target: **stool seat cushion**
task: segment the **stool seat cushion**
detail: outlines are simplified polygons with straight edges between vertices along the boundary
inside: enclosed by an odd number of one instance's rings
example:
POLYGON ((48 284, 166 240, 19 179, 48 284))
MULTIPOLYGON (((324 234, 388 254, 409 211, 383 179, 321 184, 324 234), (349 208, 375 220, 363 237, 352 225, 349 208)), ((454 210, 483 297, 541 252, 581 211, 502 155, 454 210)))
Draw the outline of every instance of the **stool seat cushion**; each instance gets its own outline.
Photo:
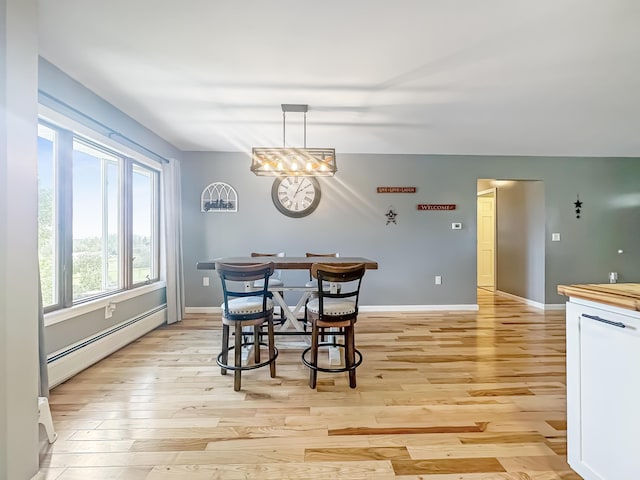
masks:
MULTIPOLYGON (((323 302, 324 311, 324 315, 334 316, 345 315, 355 313, 356 309, 355 301, 347 299, 337 299, 325 298, 323 302)), ((319 299, 316 298, 309 301, 307 305, 308 310, 313 313, 319 313, 319 299)))
MULTIPOLYGON (((235 298, 228 302, 230 314, 248 314, 261 312, 263 307, 263 296, 251 296, 249 297, 235 298)), ((272 299, 268 298, 267 301, 267 310, 273 310, 274 305, 272 299)), ((224 302, 221 306, 223 316, 226 314, 224 302)))
MULTIPOLYGON (((280 279, 275 278, 271 277, 268 282, 268 286, 271 287, 282 287, 284 286, 284 282, 280 279)), ((265 280, 261 279, 260 280, 256 280, 254 283, 254 288, 263 288, 264 286, 264 281, 265 280)))

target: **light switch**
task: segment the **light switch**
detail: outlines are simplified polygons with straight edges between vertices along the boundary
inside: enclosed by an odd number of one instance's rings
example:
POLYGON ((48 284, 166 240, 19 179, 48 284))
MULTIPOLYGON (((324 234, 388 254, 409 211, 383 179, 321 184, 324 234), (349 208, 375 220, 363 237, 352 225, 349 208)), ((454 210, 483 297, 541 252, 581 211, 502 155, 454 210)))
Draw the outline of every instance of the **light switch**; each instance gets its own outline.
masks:
POLYGON ((560 233, 552 233, 552 241, 560 241, 560 233))
POLYGON ((451 228, 455 230, 458 229, 462 229, 462 223, 458 223, 456 222, 451 224, 451 228))

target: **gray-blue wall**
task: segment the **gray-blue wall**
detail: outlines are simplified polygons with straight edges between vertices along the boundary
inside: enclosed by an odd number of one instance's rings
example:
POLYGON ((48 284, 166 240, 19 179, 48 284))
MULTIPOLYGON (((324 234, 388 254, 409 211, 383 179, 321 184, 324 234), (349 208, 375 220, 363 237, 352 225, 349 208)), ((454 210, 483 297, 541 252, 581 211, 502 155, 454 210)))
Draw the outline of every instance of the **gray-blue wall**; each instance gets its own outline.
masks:
POLYGON ((333 178, 321 178, 322 200, 317 210, 308 217, 297 220, 283 216, 273 206, 270 195, 273 178, 255 176, 249 172, 249 155, 239 153, 211 153, 190 152, 182 154, 184 252, 187 307, 212 307, 221 304, 219 281, 215 272, 196 271, 197 261, 258 251, 286 251, 288 255, 303 255, 307 251, 338 251, 342 255, 366 256, 379 261, 380 269, 366 274, 362 300, 363 305, 464 305, 476 303, 476 195, 478 178, 536 180, 543 197, 543 209, 529 214, 528 225, 537 227, 531 233, 545 244, 536 247, 544 256, 544 267, 531 275, 544 276, 542 292, 522 290, 507 293, 533 296, 532 300, 548 304, 564 303, 565 298, 556 294, 557 284, 608 282, 607 273, 615 268, 620 274, 620 281, 640 281, 640 257, 637 240, 640 236, 640 158, 573 158, 346 154, 338 156, 338 174, 333 178), (200 193, 214 180, 229 183, 238 191, 240 210, 236 213, 200 213, 200 193), (456 210, 444 212, 416 211, 417 203, 450 203, 458 205, 456 210), (376 186, 416 186, 417 194, 377 194, 376 186), (397 225, 386 225, 385 211, 392 205, 398 213, 397 225), (581 218, 576 220, 573 203, 578 193, 584 204, 581 218), (551 232, 562 233, 561 242, 551 242, 551 232), (463 222, 463 230, 451 230, 451 222, 463 222), (202 276, 211 276, 211 286, 203 287, 202 276), (442 286, 434 285, 434 275, 442 275, 442 286))
POLYGON ((544 181, 509 181, 496 188, 496 208, 497 212, 496 235, 497 290, 541 303, 545 303, 545 212, 544 181))
POLYGON ((113 129, 140 145, 129 142, 117 135, 112 135, 111 139, 148 156, 152 159, 158 160, 149 150, 163 157, 180 159, 181 152, 172 145, 88 89, 42 57, 38 58, 38 79, 39 103, 48 107, 102 134, 109 134, 113 129), (110 130, 102 127, 101 125, 108 126, 110 130), (72 108, 66 108, 64 104, 72 108))
POLYGON ((117 325, 153 310, 162 305, 166 304, 166 290, 162 288, 133 298, 117 302, 117 308, 109 319, 105 319, 104 307, 87 313, 75 316, 64 321, 52 324, 46 327, 46 351, 48 355, 62 350, 71 345, 93 336, 97 333, 112 328, 117 325))

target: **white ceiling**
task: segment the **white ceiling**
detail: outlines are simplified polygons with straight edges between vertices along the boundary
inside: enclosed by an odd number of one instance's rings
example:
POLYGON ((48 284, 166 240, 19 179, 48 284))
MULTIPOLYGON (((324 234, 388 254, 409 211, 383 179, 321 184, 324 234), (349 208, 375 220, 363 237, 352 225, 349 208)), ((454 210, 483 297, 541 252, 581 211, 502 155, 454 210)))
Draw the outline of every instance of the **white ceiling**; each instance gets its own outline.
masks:
MULTIPOLYGON (((307 104, 307 147, 335 147, 338 153, 404 153, 522 155, 640 156, 640 1, 634 0, 226 0, 39 0, 40 53, 43 57, 181 150, 249 151, 253 146, 282 146, 282 103, 307 104)), ((287 145, 302 145, 302 114, 287 115, 287 145)))

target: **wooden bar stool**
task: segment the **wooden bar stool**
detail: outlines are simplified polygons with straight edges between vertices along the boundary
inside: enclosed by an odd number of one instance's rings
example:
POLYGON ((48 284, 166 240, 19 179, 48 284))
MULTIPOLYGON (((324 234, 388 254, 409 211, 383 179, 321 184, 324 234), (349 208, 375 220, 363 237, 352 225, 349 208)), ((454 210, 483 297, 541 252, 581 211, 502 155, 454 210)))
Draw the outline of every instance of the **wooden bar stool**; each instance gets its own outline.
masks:
MULTIPOLYGON (((282 270, 278 269, 274 269, 273 273, 269 279, 269 288, 276 288, 280 289, 284 287, 284 282, 282 279, 282 270)), ((271 253, 267 253, 251 252, 251 257, 286 257, 286 252, 271 253)), ((252 283, 252 288, 259 289, 263 287, 264 283, 264 279, 259 279, 252 283)), ((280 317, 276 324, 283 324, 285 320, 284 312, 280 311, 280 317)), ((284 291, 282 294, 284 299, 284 291)))
MULTIPOLYGON (((269 280, 270 287, 283 287, 284 283, 281 277, 282 271, 276 268, 269 280)), ((251 252, 251 257, 286 257, 286 252, 271 253, 267 253, 251 252)), ((254 282, 253 286, 256 288, 261 288, 263 284, 263 281, 259 279, 254 282)))
MULTIPOLYGON (((336 252, 334 253, 328 253, 324 254, 320 253, 310 253, 308 252, 304 255, 308 258, 319 257, 329 257, 338 258, 340 254, 336 252)), ((311 288, 316 286, 317 284, 311 273, 311 270, 309 270, 309 280, 305 286, 311 288)), ((330 285, 328 281, 322 286, 328 289, 330 285)))
POLYGON ((307 303, 308 319, 312 326, 311 346, 305 349, 302 354, 303 363, 310 369, 309 387, 316 389, 317 371, 333 373, 349 372, 349 383, 351 388, 356 388, 356 369, 362 362, 362 355, 355 347, 355 323, 357 322, 360 285, 365 272, 365 264, 339 265, 313 264, 311 270, 312 275, 317 281, 318 295, 307 303), (343 367, 327 368, 318 366, 318 349, 323 346, 344 348, 344 355, 345 363, 343 367), (326 328, 337 328, 344 337, 344 345, 334 342, 319 342, 320 330, 326 328), (335 289, 329 290, 322 288, 323 282, 340 283, 341 287, 339 292, 335 289))
MULTIPOLYGON (((309 324, 308 320, 307 305, 312 298, 317 297, 317 290, 310 294, 309 299, 305 303, 304 316, 302 320, 304 327, 305 333, 309 324)), ((312 253, 308 252, 304 255, 308 258, 319 257, 329 257, 338 258, 340 254, 336 252, 323 254, 321 253, 312 253)), ((310 289, 317 288, 317 281, 313 277, 310 268, 309 273, 309 281, 305 283, 305 287, 310 289)), ((331 285, 328 281, 323 283, 323 288, 329 289, 331 285)))
POLYGON ((240 266, 216 262, 215 268, 221 279, 224 297, 224 302, 221 306, 222 312, 222 345, 221 352, 217 358, 217 363, 221 368, 221 374, 226 375, 228 369, 234 371, 234 390, 239 391, 241 387, 241 371, 250 370, 269 365, 272 379, 276 374, 275 361, 279 353, 275 346, 273 318, 274 303, 268 290, 270 277, 275 269, 273 263, 240 266), (242 365, 242 347, 252 346, 254 351, 254 363, 242 365), (263 282, 261 290, 245 291, 244 283, 248 281, 254 281, 262 278, 263 282), (253 342, 243 341, 243 327, 253 327, 253 342), (261 342, 261 326, 267 323, 267 343, 261 342), (264 361, 260 362, 260 350, 262 346, 268 348, 268 358, 264 361), (235 341, 233 346, 229 346, 230 327, 234 328, 235 341), (234 355, 234 365, 229 364, 228 355, 233 349, 234 355))

